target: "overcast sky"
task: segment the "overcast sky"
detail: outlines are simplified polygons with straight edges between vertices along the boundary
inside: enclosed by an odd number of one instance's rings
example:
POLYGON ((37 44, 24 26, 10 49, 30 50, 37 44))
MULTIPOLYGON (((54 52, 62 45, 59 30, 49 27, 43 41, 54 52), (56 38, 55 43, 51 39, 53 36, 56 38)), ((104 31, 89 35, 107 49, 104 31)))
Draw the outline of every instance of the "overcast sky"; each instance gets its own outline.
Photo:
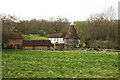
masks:
POLYGON ((86 20, 89 16, 90 15, 96 13, 102 12, 110 6, 112 5, 117 11, 118 7, 118 3, 120 0, 0 0, 0 14, 4 14, 2 13, 8 14, 15 15, 21 19, 25 19, 29 20, 34 18, 39 19, 49 19, 51 17, 55 17, 53 18, 59 17, 64 18, 64 17, 70 20, 71 21, 81 20, 80 21, 86 20))

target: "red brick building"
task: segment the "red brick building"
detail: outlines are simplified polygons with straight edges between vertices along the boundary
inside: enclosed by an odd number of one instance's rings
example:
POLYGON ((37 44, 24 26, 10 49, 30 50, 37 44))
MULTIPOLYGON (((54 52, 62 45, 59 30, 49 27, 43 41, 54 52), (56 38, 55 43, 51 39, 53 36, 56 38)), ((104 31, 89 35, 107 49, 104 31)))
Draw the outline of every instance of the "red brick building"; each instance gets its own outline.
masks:
POLYGON ((17 30, 15 30, 11 32, 17 35, 10 38, 9 39, 7 43, 3 43, 3 48, 5 48, 9 46, 11 46, 15 49, 20 49, 21 48, 23 43, 23 39, 20 32, 17 30))
POLYGON ((52 48, 52 42, 51 44, 50 40, 23 40, 23 49, 26 50, 51 50, 52 48))

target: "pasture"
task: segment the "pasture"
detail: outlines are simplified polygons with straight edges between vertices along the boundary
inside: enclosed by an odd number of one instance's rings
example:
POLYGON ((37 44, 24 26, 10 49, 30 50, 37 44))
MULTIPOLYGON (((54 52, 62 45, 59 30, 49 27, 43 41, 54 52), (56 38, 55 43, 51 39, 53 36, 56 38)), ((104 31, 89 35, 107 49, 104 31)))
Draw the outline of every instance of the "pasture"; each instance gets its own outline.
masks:
POLYGON ((32 51, 18 50, 3 50, 2 55, 2 77, 5 78, 118 78, 118 53, 116 52, 96 52, 90 51, 92 52, 87 52, 79 50, 69 51, 39 51, 30 50, 32 51))
POLYGON ((22 37, 26 40, 48 40, 48 37, 41 36, 37 34, 35 35, 23 35, 22 33, 22 37))

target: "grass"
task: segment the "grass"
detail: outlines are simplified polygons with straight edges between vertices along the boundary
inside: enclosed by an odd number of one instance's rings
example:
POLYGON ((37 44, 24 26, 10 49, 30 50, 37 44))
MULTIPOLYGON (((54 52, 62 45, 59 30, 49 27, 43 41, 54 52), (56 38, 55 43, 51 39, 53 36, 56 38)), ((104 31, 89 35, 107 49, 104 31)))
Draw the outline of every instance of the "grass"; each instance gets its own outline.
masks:
POLYGON ((99 42, 108 43, 108 41, 101 41, 97 40, 96 42, 99 42))
POLYGON ((25 40, 48 40, 48 37, 41 36, 37 34, 38 35, 22 35, 25 40))
POLYGON ((3 50, 2 55, 2 65, 3 75, 2 73, 3 78, 118 78, 118 53, 116 52, 87 52, 78 50, 72 51, 36 51, 30 50, 32 51, 18 50, 3 50))

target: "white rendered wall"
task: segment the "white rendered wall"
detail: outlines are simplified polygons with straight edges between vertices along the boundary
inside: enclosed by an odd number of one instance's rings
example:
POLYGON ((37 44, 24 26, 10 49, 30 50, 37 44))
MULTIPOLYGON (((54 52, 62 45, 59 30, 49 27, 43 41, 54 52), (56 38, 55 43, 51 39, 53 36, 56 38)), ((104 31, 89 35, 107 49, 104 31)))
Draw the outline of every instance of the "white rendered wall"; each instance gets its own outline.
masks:
POLYGON ((50 38, 48 39, 52 42, 50 43, 54 43, 58 42, 60 45, 60 43, 64 43, 64 38, 50 38))

